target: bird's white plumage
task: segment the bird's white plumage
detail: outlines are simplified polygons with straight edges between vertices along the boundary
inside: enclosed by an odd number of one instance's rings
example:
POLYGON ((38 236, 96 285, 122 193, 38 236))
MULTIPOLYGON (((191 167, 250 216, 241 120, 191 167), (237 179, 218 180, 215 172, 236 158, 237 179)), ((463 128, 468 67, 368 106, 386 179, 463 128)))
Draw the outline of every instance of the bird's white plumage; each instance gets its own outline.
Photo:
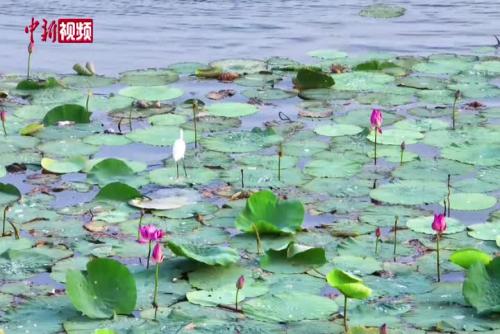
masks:
POLYGON ((186 144, 183 137, 183 131, 181 128, 180 132, 180 136, 174 143, 172 151, 174 161, 177 162, 182 159, 183 159, 185 154, 186 148, 186 144))

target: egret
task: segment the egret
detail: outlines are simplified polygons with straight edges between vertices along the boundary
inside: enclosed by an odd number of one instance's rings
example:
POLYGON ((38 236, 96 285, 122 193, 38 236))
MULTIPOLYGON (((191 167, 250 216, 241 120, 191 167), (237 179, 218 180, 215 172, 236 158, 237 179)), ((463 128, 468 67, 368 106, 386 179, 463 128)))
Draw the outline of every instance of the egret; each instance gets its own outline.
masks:
POLYGON ((187 178, 187 174, 184 162, 184 158, 186 149, 186 144, 183 137, 183 131, 184 130, 180 129, 180 136, 174 143, 172 152, 174 161, 176 162, 177 172, 177 178, 179 178, 179 161, 182 160, 183 167, 185 175, 187 178))

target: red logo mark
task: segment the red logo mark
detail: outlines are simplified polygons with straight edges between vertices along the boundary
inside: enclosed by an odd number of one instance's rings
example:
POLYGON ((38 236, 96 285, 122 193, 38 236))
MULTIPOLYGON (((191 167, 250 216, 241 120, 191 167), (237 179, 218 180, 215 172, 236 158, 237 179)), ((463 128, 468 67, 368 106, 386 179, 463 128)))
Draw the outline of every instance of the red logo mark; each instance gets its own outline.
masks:
POLYGON ((93 19, 87 18, 62 18, 58 19, 57 23, 58 43, 93 43, 93 19))

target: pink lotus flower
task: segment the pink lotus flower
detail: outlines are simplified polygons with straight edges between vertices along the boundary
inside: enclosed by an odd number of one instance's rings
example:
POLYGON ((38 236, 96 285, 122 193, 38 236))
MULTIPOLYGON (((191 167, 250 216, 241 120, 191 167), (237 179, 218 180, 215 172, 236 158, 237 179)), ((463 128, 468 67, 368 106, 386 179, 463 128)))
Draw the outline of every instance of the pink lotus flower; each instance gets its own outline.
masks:
POLYGON ((373 109, 371 115, 370 119, 371 127, 377 131, 381 134, 382 132, 383 115, 380 109, 373 109))
POLYGON ((243 275, 241 275, 238 279, 236 283, 236 287, 238 290, 243 288, 245 283, 245 279, 243 275))
POLYGON ((379 333, 382 334, 388 334, 387 325, 384 323, 380 328, 380 329, 379 333))
POLYGON ((145 243, 150 242, 156 240, 157 228, 153 225, 149 224, 151 225, 145 225, 139 228, 140 235, 139 242, 141 243, 145 243))
POLYGON ((164 256, 161 244, 158 241, 155 246, 153 250, 152 257, 154 261, 158 264, 163 262, 164 258, 164 256))
POLYGON ((165 231, 161 230, 162 229, 157 229, 154 234, 154 241, 161 241, 166 234, 165 231))
POLYGON ((2 123, 5 123, 6 121, 7 116, 7 112, 3 110, 0 113, 0 119, 2 123))
POLYGON ((377 238, 380 238, 381 236, 381 231, 380 227, 377 227, 375 231, 375 234, 377 238))
POLYGON ((443 233, 447 228, 445 215, 441 214, 435 214, 434 216, 434 220, 432 224, 432 229, 438 233, 439 234, 443 233))

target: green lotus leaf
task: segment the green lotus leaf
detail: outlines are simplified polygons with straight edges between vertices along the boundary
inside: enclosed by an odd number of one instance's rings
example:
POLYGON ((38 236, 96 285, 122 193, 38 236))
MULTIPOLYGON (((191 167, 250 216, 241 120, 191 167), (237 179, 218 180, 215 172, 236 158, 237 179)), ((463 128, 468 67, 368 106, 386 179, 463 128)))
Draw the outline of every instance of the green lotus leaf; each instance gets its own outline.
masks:
POLYGON ((87 160, 85 157, 81 157, 75 156, 76 157, 71 157, 67 159, 62 160, 58 160, 47 158, 43 158, 41 161, 41 165, 44 170, 57 174, 76 173, 83 169, 87 160))
POLYGON ((385 19, 399 17, 405 15, 406 9, 402 7, 393 5, 389 5, 380 3, 381 4, 376 4, 368 6, 362 9, 359 14, 360 16, 385 19))
POLYGON ((497 201, 496 197, 480 193, 452 193, 450 196, 450 208, 454 210, 472 211, 476 211, 483 210, 490 208, 496 205, 497 201))
POLYGON ((339 269, 333 269, 326 277, 328 284, 342 292, 345 296, 349 298, 360 299, 365 299, 371 296, 372 292, 370 288, 365 285, 361 279, 353 275, 343 271, 339 269))
POLYGON ((492 222, 475 224, 467 226, 468 231, 468 235, 474 238, 481 240, 490 240, 494 241, 500 234, 500 222, 492 222))
POLYGON ((486 144, 451 146, 443 148, 442 152, 442 156, 445 158, 454 160, 466 163, 471 164, 482 166, 496 166, 500 165, 500 143, 487 145, 486 144))
POLYGON ((447 193, 446 183, 429 181, 404 180, 394 183, 390 183, 384 184, 370 192, 370 197, 376 200, 392 204, 414 205, 428 203, 438 203, 442 201, 447 193))
POLYGON ((488 265, 492 261, 493 257, 486 253, 477 249, 471 248, 467 248, 465 249, 461 249, 453 253, 450 257, 450 261, 455 264, 465 269, 469 269, 474 263, 479 262, 484 265, 488 265))
POLYGON ((103 185, 113 182, 122 182, 126 183, 130 185, 142 185, 148 182, 139 178, 134 176, 135 172, 125 161, 118 159, 109 158, 101 161, 94 165, 90 170, 87 175, 87 179, 92 182, 103 185))
POLYGON ((355 125, 343 124, 324 124, 326 125, 321 125, 315 128, 314 132, 320 135, 332 137, 344 136, 349 135, 354 135, 359 133, 363 131, 362 128, 355 125))
POLYGON ((232 152, 236 153, 253 152, 278 143, 282 141, 282 137, 275 133, 273 129, 262 130, 259 128, 255 128, 251 131, 243 131, 220 134, 217 134, 209 137, 205 137, 201 140, 201 144, 208 149, 219 152, 232 152))
POLYGON ((91 113, 89 112, 82 106, 74 104, 66 104, 54 108, 47 112, 43 119, 43 124, 46 126, 52 125, 56 125, 60 122, 64 121, 68 121, 76 123, 90 123, 90 119, 91 113))
POLYGON ((285 90, 277 88, 272 88, 265 87, 261 88, 254 88, 246 89, 241 94, 250 99, 255 99, 265 101, 280 100, 290 98, 297 96, 297 92, 293 91, 285 90))
POLYGON ((238 103, 231 102, 227 103, 219 103, 210 105, 206 109, 208 113, 213 116, 232 117, 239 117, 251 115, 259 111, 259 110, 256 106, 244 103, 238 103))
POLYGON ((389 61, 369 60, 371 61, 364 62, 357 65, 351 70, 355 71, 381 71, 385 69, 398 67, 397 65, 389 61))
POLYGON ((260 234, 277 234, 282 233, 289 234, 293 234, 300 229, 304 220, 304 207, 301 202, 292 200, 286 201, 279 200, 277 196, 270 191, 260 191, 249 197, 243 210, 238 217, 236 223, 236 227, 240 230, 249 233, 255 233, 255 227, 260 234))
MULTIPOLYGON (((415 131, 405 130, 393 128, 392 129, 384 130, 382 134, 377 134, 377 144, 394 145, 400 145, 404 141, 406 145, 410 144, 414 144, 424 137, 422 133, 415 131)), ((367 138, 369 141, 374 142, 375 140, 375 132, 371 131, 367 138)))
POLYGON ((73 305, 86 316, 99 319, 108 318, 116 314, 123 314, 127 315, 133 312, 135 308, 137 297, 136 284, 134 278, 126 266, 115 260, 101 258, 97 258, 87 262, 87 272, 71 270, 66 273, 66 287, 67 293, 73 305))
POLYGON ((326 60, 331 60, 339 58, 344 58, 348 56, 345 52, 329 49, 319 49, 321 50, 316 50, 307 52, 307 56, 308 55, 312 57, 318 58, 326 60))
POLYGON ((17 187, 11 184, 5 183, 0 183, 0 205, 4 206, 8 204, 10 204, 20 199, 22 195, 21 194, 21 193, 17 187))
POLYGON ((290 291, 290 292, 275 294, 267 294, 261 297, 250 299, 242 304, 243 313, 249 317, 259 320, 271 322, 291 322, 307 320, 322 319, 328 319, 333 313, 337 312, 338 308, 337 304, 332 300, 328 298, 303 292, 290 291))
POLYGON ((179 75, 175 71, 168 69, 148 69, 144 70, 135 70, 124 72, 120 74, 120 82, 127 85, 132 86, 160 86, 169 84, 174 82, 179 79, 179 75))
POLYGON ((483 263, 477 261, 470 266, 465 280, 463 286, 463 292, 465 300, 474 307, 479 314, 497 313, 500 312, 500 257, 497 256, 490 262, 486 265, 483 263))
POLYGON ((225 72, 235 72, 240 74, 249 73, 256 73, 268 70, 265 62, 260 60, 248 59, 224 59, 220 60, 214 61, 209 64, 212 67, 221 68, 225 72))
POLYGON ((383 90, 386 85, 395 81, 394 77, 383 73, 371 72, 357 71, 353 72, 337 74, 331 75, 335 80, 335 87, 337 90, 356 91, 356 92, 363 91, 378 91, 383 90))
POLYGON ((127 202, 135 198, 142 197, 142 194, 136 189, 124 183, 118 182, 112 182, 101 188, 97 195, 96 194, 95 200, 97 200, 127 202))
POLYGON ((153 101, 161 101, 175 99, 183 95, 183 91, 177 88, 166 86, 132 86, 121 89, 119 92, 120 95, 140 100, 153 101))
POLYGON ((35 90, 51 88, 59 87, 61 86, 59 82, 54 78, 50 77, 45 80, 35 80, 29 79, 23 80, 17 84, 16 89, 21 90, 35 90))
MULTIPOLYGON (((179 138, 179 128, 174 126, 151 126, 153 127, 138 129, 130 132, 125 136, 129 139, 133 141, 156 146, 169 146, 174 144, 175 140, 179 138)), ((186 143, 194 142, 194 132, 189 130, 184 130, 184 139, 186 143)))
MULTIPOLYGON (((406 226, 412 230, 416 232, 432 235, 436 233, 431 227, 434 217, 432 216, 421 216, 423 217, 412 218, 407 221, 406 226)), ((446 231, 443 232, 443 234, 451 234, 461 232, 465 230, 466 226, 458 220, 454 218, 448 217, 446 219, 447 227, 446 231)))
POLYGON ((264 256, 260 260, 260 264, 262 268, 268 271, 278 273, 299 273, 304 272, 312 268, 319 267, 323 265, 327 262, 324 249, 319 247, 311 247, 292 242, 290 243, 278 249, 271 249, 267 250, 264 256))
POLYGON ((31 123, 33 124, 28 124, 28 125, 24 127, 19 131, 20 135, 25 136, 29 136, 43 129, 44 127, 44 125, 39 123, 31 123))
POLYGON ((335 83, 334 79, 328 74, 322 72, 316 69, 310 68, 302 68, 298 70, 296 77, 292 80, 296 88, 302 91, 302 90, 322 88, 328 88, 334 85, 335 83))
POLYGON ((198 245, 190 243, 181 243, 170 241, 167 244, 171 251, 176 255, 185 257, 192 260, 212 266, 213 265, 219 265, 226 266, 238 262, 240 257, 237 251, 229 247, 210 245, 198 245))

